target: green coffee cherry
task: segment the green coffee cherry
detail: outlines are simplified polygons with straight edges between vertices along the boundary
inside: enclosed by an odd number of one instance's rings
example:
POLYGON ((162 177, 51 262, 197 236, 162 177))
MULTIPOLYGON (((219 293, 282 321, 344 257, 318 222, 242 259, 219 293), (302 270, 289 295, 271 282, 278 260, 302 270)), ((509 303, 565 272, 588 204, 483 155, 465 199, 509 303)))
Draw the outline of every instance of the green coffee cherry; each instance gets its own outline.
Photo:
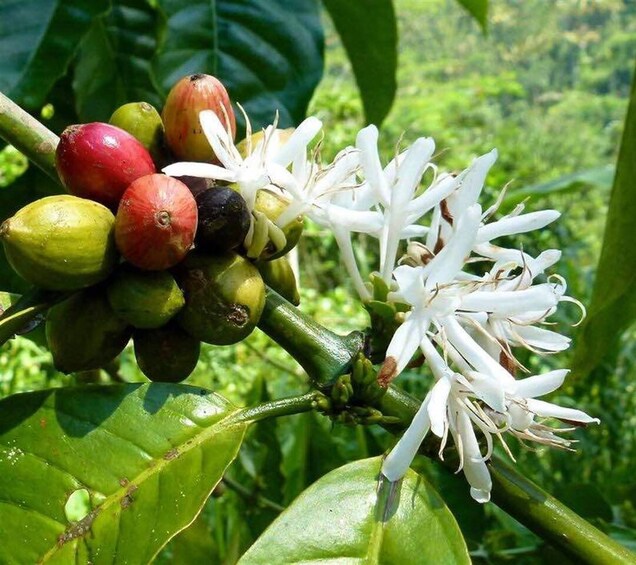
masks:
POLYGON ((24 207, 0 226, 0 236, 9 262, 15 271, 29 283, 47 290, 75 290, 91 286, 105 279, 113 270, 118 259, 114 241, 114 216, 105 206, 93 201, 69 195, 44 197, 24 207))
POLYGON ((162 328, 146 330, 136 330, 133 337, 135 356, 139 367, 148 379, 158 382, 179 382, 185 380, 192 372, 196 366, 200 353, 200 342, 182 329, 175 323, 170 323, 162 328))
POLYGON ((164 139, 164 127, 161 117, 156 109, 150 104, 146 102, 133 102, 121 106, 113 113, 109 120, 110 124, 118 127, 126 131, 135 137, 150 153, 155 163, 159 165, 163 164, 165 160, 164 139))
POLYGON ((110 306, 104 290, 100 286, 77 293, 49 310, 45 327, 48 346, 52 354, 55 368, 65 373, 98 369, 112 360, 124 349, 132 334, 132 328, 118 317, 110 306))
POLYGON ((246 259, 232 252, 219 255, 209 255, 194 251, 188 255, 177 271, 177 279, 184 292, 186 304, 177 316, 177 321, 189 334, 203 342, 219 345, 225 345, 239 342, 251 333, 260 319, 265 303, 265 285, 256 267, 246 259))
POLYGON ((173 276, 166 271, 140 271, 130 267, 121 268, 109 283, 107 289, 108 298, 111 306, 117 315, 133 327, 145 329, 158 328, 164 325, 181 310, 185 303, 184 297, 173 276))
POLYGON ((262 261, 255 264, 264 280, 265 284, 277 292, 287 300, 297 306, 300 304, 300 297, 298 290, 295 276, 287 257, 282 257, 269 261, 262 261))

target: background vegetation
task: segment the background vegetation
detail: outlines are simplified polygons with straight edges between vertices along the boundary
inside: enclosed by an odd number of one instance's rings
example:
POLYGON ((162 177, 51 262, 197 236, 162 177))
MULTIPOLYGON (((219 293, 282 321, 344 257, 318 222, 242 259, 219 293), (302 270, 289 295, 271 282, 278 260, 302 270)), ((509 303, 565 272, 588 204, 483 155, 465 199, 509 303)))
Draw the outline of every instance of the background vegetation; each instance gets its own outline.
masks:
MULTIPOLYGON (((510 182, 503 212, 528 196, 530 209, 556 208, 565 214, 554 228, 522 242, 525 249, 557 247, 565 253, 557 271, 568 279, 571 294, 588 305, 600 251, 611 181, 628 100, 636 50, 636 5, 628 0, 491 1, 488 34, 484 35, 474 20, 451 0, 397 0, 395 4, 399 24, 400 52, 397 101, 383 127, 384 151, 391 156, 400 137, 405 145, 423 134, 436 139, 439 165, 446 169, 463 169, 473 157, 497 146, 500 156, 487 182, 491 198, 510 182)), ((392 440, 376 428, 347 428, 310 413, 258 425, 241 449, 239 457, 195 524, 171 542, 158 561, 167 563, 234 562, 278 512, 315 479, 350 460, 381 453, 392 440)), ((635 349, 633 335, 627 334, 601 367, 585 378, 574 375, 558 400, 600 417, 603 425, 580 432, 576 454, 513 446, 519 468, 597 525, 636 550, 636 483, 632 474, 636 457, 635 349)), ((307 390, 306 377, 293 360, 258 331, 245 342, 232 348, 206 347, 191 382, 212 388, 240 406, 307 390)), ((476 562, 533 562, 564 558, 493 506, 480 506, 469 499, 463 479, 441 473, 434 465, 422 459, 418 464, 437 484, 459 521, 476 562)), ((300 247, 302 308, 328 327, 341 332, 365 327, 365 314, 350 296, 333 240, 316 228, 310 228, 300 247)), ((325 15, 327 46, 325 76, 310 105, 310 111, 325 120, 324 152, 326 158, 353 141, 363 121, 363 109, 345 51, 325 15)), ((54 372, 47 350, 19 337, 0 349, 0 395, 77 382, 144 381, 127 350, 117 371, 66 376, 54 372)), ((26 170, 26 161, 9 146, 0 153, 0 185, 7 185, 26 170)), ((420 395, 427 383, 421 374, 408 373, 400 377, 406 389, 420 395)), ((564 326, 576 320, 576 311, 562 313, 558 322, 564 326)), ((572 364, 566 353, 553 361, 562 367, 572 364)), ((371 256, 374 252, 363 240, 357 252, 371 256)))

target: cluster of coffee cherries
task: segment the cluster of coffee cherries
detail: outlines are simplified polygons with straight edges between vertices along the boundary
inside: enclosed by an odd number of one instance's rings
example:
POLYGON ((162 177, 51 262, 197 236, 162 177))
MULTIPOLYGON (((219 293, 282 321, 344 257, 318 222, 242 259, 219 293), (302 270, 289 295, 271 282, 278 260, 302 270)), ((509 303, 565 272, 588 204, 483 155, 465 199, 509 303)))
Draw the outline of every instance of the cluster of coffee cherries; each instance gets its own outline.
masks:
POLYGON ((22 278, 39 288, 68 294, 67 298, 50 309, 46 318, 46 337, 56 368, 66 373, 98 369, 116 358, 132 338, 136 359, 141 370, 150 380, 176 382, 188 377, 198 362, 201 342, 217 345, 233 344, 247 337, 257 325, 264 307, 266 283, 297 305, 298 297, 295 278, 285 254, 295 246, 304 226, 302 217, 295 218, 284 230, 284 242, 265 241, 256 257, 245 244, 257 214, 274 222, 287 205, 280 194, 261 189, 252 212, 235 187, 193 177, 173 178, 157 171, 175 161, 215 162, 215 155, 200 126, 199 112, 212 109, 234 135, 236 130, 234 113, 225 87, 211 75, 196 74, 182 78, 171 90, 161 114, 148 102, 130 103, 117 109, 108 123, 91 123, 69 126, 62 134, 55 154, 58 174, 69 194, 46 197, 25 206, 0 226, 0 235, 9 263, 22 278))

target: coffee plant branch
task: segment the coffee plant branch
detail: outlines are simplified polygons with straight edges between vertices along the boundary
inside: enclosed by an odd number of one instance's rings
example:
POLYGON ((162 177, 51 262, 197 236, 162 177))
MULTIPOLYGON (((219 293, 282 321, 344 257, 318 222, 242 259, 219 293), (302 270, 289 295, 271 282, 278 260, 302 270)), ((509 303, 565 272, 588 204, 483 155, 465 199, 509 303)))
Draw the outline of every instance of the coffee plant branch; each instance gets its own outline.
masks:
MULTIPOLYGON (((338 336, 305 315, 273 291, 268 291, 266 305, 258 326, 298 361, 308 374, 316 391, 294 398, 270 402, 240 411, 234 416, 242 421, 255 421, 312 410, 317 406, 322 395, 317 391, 326 391, 335 379, 349 371, 353 360, 363 346, 363 333, 355 332, 347 336, 338 336)), ((489 463, 493 482, 493 501, 501 508, 538 535, 570 554, 593 564, 620 563, 635 563, 633 555, 622 546, 591 525, 510 466, 494 457, 489 463)), ((59 181, 55 168, 55 151, 59 138, 0 92, 0 136, 18 149, 52 178, 59 181)), ((400 424, 389 426, 391 431, 397 433, 411 421, 421 403, 396 387, 390 387, 377 406, 384 415, 399 419, 400 424)), ((25 324, 45 308, 41 306, 31 309, 18 319, 25 324)), ((0 345, 9 337, 2 329, 6 313, 0 319, 0 345)), ((21 311, 11 308, 11 316, 19 316, 21 311)), ((425 443, 423 451, 428 451, 425 443)))

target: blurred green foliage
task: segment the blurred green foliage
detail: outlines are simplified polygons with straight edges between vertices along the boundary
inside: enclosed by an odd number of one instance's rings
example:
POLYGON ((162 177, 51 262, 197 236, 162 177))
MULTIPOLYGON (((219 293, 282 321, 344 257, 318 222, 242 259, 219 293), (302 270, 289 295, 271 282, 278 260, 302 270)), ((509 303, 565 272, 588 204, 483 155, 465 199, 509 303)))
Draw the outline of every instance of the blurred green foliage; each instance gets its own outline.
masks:
MULTIPOLYGON (((545 2, 541 0, 492 1, 488 35, 483 36, 477 23, 450 0, 397 0, 396 5, 400 35, 400 59, 396 102, 381 131, 385 157, 390 159, 401 136, 403 146, 424 134, 436 139, 440 168, 464 169, 473 157, 497 147, 500 156, 488 179, 487 196, 492 199, 508 181, 511 192, 581 171, 611 165, 615 160, 630 87, 636 44, 636 4, 619 0, 545 2)), ((204 555, 209 562, 233 564, 277 513, 318 476, 350 460, 381 453, 394 440, 376 428, 347 428, 310 413, 255 426, 230 472, 191 529, 174 539, 158 562, 198 563, 204 555)), ((580 442, 575 453, 510 445, 520 468, 545 488, 564 499, 588 519, 632 548, 636 547, 636 481, 633 470, 636 453, 636 349, 632 331, 590 381, 570 381, 553 400, 600 417, 603 424, 574 432, 580 442)), ((608 197, 607 183, 580 182, 571 190, 530 196, 529 209, 554 207, 565 214, 552 229, 518 240, 528 252, 549 248, 562 248, 563 257, 556 270, 568 280, 570 294, 588 304, 600 249, 608 197)), ((257 330, 247 341, 229 348, 206 347, 190 383, 212 388, 240 406, 309 390, 306 377, 295 361, 257 330)), ((448 475, 431 461, 417 461, 419 469, 433 479, 460 522, 476 563, 568 561, 494 506, 473 503, 461 476, 448 475)), ((333 239, 319 227, 310 226, 299 247, 303 309, 329 328, 343 332, 365 327, 366 315, 349 292, 333 239)), ((327 21, 327 65, 325 77, 309 108, 325 122, 324 157, 330 157, 353 141, 363 121, 363 110, 345 52, 327 21)), ((49 353, 22 337, 0 349, 0 394, 107 379, 145 380, 136 367, 132 349, 124 351, 120 367, 101 374, 62 376, 53 370, 49 353)), ((0 153, 0 190, 24 169, 25 161, 8 147, 0 153)), ((527 358, 527 367, 536 372, 569 365, 568 353, 554 358, 527 358)), ((404 388, 420 396, 427 387, 426 375, 412 372, 399 377, 404 388)), ((361 238, 355 252, 374 265, 374 241, 361 238)), ((557 317, 561 331, 577 320, 578 313, 573 306, 557 317)))

